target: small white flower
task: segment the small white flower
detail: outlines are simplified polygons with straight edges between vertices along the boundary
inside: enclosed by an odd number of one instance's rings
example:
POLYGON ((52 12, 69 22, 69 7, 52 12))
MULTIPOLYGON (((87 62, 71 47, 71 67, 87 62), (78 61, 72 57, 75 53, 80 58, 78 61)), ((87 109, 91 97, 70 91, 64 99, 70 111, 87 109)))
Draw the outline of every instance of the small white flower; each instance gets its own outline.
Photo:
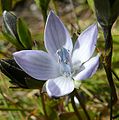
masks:
POLYGON ((46 52, 39 50, 24 50, 19 52, 15 52, 13 55, 15 60, 20 67, 28 74, 34 78, 40 80, 47 80, 45 86, 45 88, 49 96, 59 97, 62 96, 66 95, 70 93, 74 90, 74 81, 76 80, 78 81, 86 79, 92 76, 96 71, 98 67, 99 63, 99 53, 97 56, 93 57, 92 56, 94 52, 96 46, 98 30, 97 29, 97 25, 95 24, 92 25, 85 30, 78 38, 73 49, 73 46, 71 38, 67 30, 64 26, 63 24, 57 16, 51 11, 48 16, 44 34, 44 39, 45 45, 47 52, 46 52))

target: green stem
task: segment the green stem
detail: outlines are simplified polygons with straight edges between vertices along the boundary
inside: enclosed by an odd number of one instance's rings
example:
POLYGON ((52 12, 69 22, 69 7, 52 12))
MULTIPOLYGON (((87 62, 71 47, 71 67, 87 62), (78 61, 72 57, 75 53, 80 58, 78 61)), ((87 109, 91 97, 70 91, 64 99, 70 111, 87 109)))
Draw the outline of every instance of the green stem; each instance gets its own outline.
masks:
POLYGON ((73 91, 75 92, 75 96, 76 96, 84 112, 86 116, 87 120, 91 120, 89 115, 86 109, 85 105, 79 95, 76 89, 73 91))
POLYGON ((115 76, 118 81, 119 81, 119 77, 118 76, 112 68, 112 72, 114 76, 115 76))
POLYGON ((83 120, 78 110, 74 101, 74 96, 72 94, 71 99, 72 106, 76 115, 78 119, 79 120, 83 120))
POLYGON ((111 97, 110 102, 110 119, 112 119, 112 109, 113 105, 117 102, 117 96, 114 82, 113 81, 112 74, 111 70, 112 72, 111 68, 112 58, 113 45, 112 41, 111 28, 113 26, 108 26, 110 27, 103 27, 104 36, 105 42, 105 52, 104 63, 104 67, 107 77, 110 87, 110 93, 111 97))

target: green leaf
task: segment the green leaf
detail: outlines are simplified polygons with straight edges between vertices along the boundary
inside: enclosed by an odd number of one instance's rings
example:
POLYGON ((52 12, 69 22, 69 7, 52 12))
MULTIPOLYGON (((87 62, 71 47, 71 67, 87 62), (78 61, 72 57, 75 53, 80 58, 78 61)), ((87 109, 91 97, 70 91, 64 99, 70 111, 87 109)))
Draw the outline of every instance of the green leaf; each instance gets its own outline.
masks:
POLYGON ((19 38, 20 42, 21 42, 25 49, 32 49, 32 41, 31 34, 26 24, 23 20, 19 18, 17 21, 17 31, 19 38))
POLYGON ((15 59, 9 59, 7 60, 0 60, 0 69, 5 75, 11 79, 10 83, 11 81, 11 83, 23 88, 36 89, 41 89, 44 83, 44 81, 37 80, 31 77, 27 74, 18 66, 14 60, 15 59))
POLYGON ((16 38, 9 34, 4 31, 2 31, 3 34, 5 38, 19 49, 22 49, 20 50, 24 49, 22 45, 20 44, 16 38))
POLYGON ((12 83, 20 87, 27 88, 25 81, 25 77, 28 75, 22 71, 18 66, 13 59, 9 60, 0 60, 0 69, 2 72, 3 73, 8 77, 11 79, 11 83, 12 83))
POLYGON ((37 80, 33 78, 29 77, 26 77, 25 81, 27 85, 28 88, 33 89, 42 89, 43 84, 44 86, 45 81, 37 80))
POLYGON ((19 38, 17 32, 17 25, 16 27, 17 18, 14 14, 10 12, 4 11, 3 14, 3 21, 2 30, 3 34, 9 42, 10 42, 14 45, 19 49, 23 49, 23 47, 20 41, 19 42, 19 38))
POLYGON ((14 14, 10 12, 4 11, 3 14, 3 24, 2 28, 3 26, 3 31, 4 31, 14 37, 16 37, 16 39, 18 39, 17 30, 16 26, 17 18, 14 14))

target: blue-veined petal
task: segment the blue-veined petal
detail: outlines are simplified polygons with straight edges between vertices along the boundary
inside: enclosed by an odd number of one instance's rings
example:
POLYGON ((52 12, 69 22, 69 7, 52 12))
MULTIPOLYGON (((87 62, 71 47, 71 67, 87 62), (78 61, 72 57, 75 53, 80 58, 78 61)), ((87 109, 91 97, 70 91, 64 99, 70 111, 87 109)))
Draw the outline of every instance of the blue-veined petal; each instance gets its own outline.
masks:
POLYGON ((76 80, 84 80, 92 76, 96 71, 99 65, 99 60, 100 54, 98 54, 98 55, 90 59, 90 60, 83 64, 83 65, 85 69, 80 72, 79 71, 79 75, 78 73, 77 75, 73 77, 75 81, 76 80))
POLYGON ((58 97, 66 95, 70 93, 74 90, 74 85, 73 80, 69 77, 61 76, 59 77, 58 77, 54 79, 49 79, 46 83, 46 90, 47 92, 50 97, 58 97))
POLYGON ((62 48, 63 47, 67 49, 71 52, 72 52, 73 44, 72 46, 72 41, 69 34, 67 30, 61 21, 53 12, 54 11, 51 11, 48 16, 45 28, 44 36, 45 42, 45 46, 48 52, 53 53, 51 54, 55 54, 57 51, 57 50, 62 48))
POLYGON ((73 63, 77 62, 81 62, 82 63, 87 61, 92 55, 94 51, 96 46, 97 38, 98 33, 97 24, 94 24, 89 27, 83 32, 81 34, 78 38, 75 44, 72 57, 72 61, 73 63))
POLYGON ((53 60, 49 54, 45 52, 37 50, 22 50, 24 51, 16 52, 12 55, 14 55, 14 58, 18 65, 28 74, 34 78, 40 80, 45 80, 57 77, 59 76, 59 69, 57 64, 55 60, 53 60))

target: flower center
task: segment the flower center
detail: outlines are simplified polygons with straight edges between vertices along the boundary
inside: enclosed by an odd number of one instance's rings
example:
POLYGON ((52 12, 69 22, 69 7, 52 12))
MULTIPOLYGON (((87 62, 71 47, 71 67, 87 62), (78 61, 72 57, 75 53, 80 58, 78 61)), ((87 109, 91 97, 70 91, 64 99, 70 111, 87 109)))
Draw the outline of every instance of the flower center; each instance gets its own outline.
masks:
POLYGON ((58 61, 60 65, 60 70, 61 74, 62 74, 67 77, 71 76, 72 67, 71 66, 71 60, 70 55, 67 49, 63 48, 59 49, 57 51, 58 58, 58 61))

